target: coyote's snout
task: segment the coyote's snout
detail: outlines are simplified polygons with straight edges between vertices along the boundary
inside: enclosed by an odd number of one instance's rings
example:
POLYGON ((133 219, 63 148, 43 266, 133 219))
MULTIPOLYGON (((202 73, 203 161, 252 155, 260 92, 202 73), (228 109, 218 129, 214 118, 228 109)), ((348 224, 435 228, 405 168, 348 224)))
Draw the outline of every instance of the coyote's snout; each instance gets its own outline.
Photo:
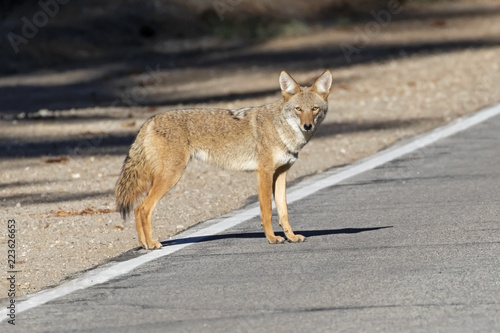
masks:
POLYGON ((218 109, 195 109, 170 111, 164 114, 154 116, 145 122, 141 128, 125 159, 115 190, 118 208, 124 219, 143 192, 148 191, 146 196, 134 211, 137 231, 140 244, 147 249, 161 248, 161 243, 152 238, 151 217, 156 204, 180 178, 190 158, 196 158, 223 168, 237 170, 257 171, 262 224, 266 237, 270 243, 283 243, 285 238, 275 235, 271 224, 272 212, 272 196, 274 196, 280 223, 288 240, 292 242, 303 242, 305 237, 294 233, 289 223, 286 198, 286 178, 287 172, 297 159, 299 152, 312 137, 325 117, 328 109, 327 99, 332 85, 332 75, 328 69, 315 82, 311 87, 300 87, 289 74, 283 71, 279 78, 283 99, 271 104, 234 110, 218 109))
POLYGON ((300 120, 301 128, 305 131, 312 131, 314 128, 314 112, 318 112, 318 106, 317 108, 316 106, 309 110, 303 110, 299 107, 297 107, 296 112, 298 113, 300 120))

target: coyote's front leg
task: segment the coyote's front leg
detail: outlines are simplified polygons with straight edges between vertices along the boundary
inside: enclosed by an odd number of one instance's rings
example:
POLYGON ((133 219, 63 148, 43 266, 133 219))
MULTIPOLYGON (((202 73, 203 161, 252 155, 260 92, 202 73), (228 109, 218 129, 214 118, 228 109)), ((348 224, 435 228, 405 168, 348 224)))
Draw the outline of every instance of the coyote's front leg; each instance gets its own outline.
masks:
POLYGON ((284 243, 285 239, 283 237, 275 235, 272 226, 272 196, 273 172, 258 169, 257 174, 258 178, 259 198, 261 214, 261 222, 264 229, 265 235, 270 243, 277 244, 284 243))
POLYGON ((287 211, 286 188, 286 178, 290 165, 286 165, 277 169, 274 175, 273 184, 273 189, 274 197, 278 213, 280 224, 283 229, 286 236, 289 241, 294 242, 302 242, 306 239, 304 236, 294 233, 289 223, 288 211, 287 211))

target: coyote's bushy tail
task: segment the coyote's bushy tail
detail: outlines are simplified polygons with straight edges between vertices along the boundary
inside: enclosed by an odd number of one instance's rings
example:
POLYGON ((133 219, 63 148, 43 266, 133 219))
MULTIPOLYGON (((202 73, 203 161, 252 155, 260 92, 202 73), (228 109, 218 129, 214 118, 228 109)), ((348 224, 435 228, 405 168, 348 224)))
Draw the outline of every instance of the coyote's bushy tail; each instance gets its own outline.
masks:
POLYGON ((138 199, 148 188, 151 182, 151 174, 146 159, 146 155, 142 143, 137 140, 132 145, 125 160, 119 177, 115 187, 115 192, 117 208, 124 220, 127 217, 132 209, 134 204, 138 199))

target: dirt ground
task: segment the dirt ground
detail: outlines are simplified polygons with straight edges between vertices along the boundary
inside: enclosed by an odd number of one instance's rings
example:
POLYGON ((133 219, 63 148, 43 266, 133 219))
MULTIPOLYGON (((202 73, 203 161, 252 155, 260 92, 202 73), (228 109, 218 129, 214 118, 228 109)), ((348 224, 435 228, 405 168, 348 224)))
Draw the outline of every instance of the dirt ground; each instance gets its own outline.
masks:
MULTIPOLYGON (((58 283, 67 276, 92 267, 138 246, 134 222, 130 220, 124 222, 115 211, 113 189, 127 149, 142 123, 150 116, 182 106, 216 106, 231 108, 265 104, 280 98, 278 75, 284 68, 301 84, 308 84, 326 68, 331 68, 334 78, 334 87, 329 99, 330 110, 316 137, 304 148, 289 175, 289 181, 349 163, 370 155, 399 140, 434 128, 500 100, 500 6, 491 1, 464 1, 454 5, 421 5, 422 11, 394 15, 390 23, 377 25, 376 19, 359 23, 316 27, 298 36, 277 38, 243 48, 226 48, 201 54, 187 59, 153 57, 139 61, 104 63, 91 66, 32 72, 0 77, 0 158, 0 218, 4 226, 0 232, 0 246, 7 252, 7 220, 15 218, 17 231, 16 237, 17 297, 58 283), (340 45, 352 51, 347 58, 340 45)), ((163 240, 195 224, 228 212, 256 200, 256 174, 224 171, 192 161, 179 183, 158 205, 153 218, 155 236, 163 240)), ((0 299, 7 295, 7 280, 0 281, 0 299)), ((409 172, 419 172, 417 162, 409 172)))

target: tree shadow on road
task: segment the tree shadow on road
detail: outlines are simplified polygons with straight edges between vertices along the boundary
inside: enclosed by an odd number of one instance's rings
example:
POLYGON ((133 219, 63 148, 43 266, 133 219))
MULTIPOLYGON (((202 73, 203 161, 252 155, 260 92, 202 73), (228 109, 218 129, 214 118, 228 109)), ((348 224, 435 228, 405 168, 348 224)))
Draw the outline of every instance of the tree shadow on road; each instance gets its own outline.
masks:
MULTIPOLYGON (((50 84, 37 77, 36 71, 28 70, 24 73, 30 78, 20 82, 17 77, 0 85, 0 119, 10 120, 5 122, 0 121, 0 126, 10 126, 10 121, 22 114, 17 121, 22 124, 32 121, 38 125, 48 121, 63 124, 68 120, 86 122, 111 118, 106 113, 109 107, 123 107, 123 118, 128 117, 130 108, 139 106, 186 107, 203 103, 242 101, 279 95, 279 87, 256 87, 252 85, 243 88, 224 85, 211 89, 205 88, 215 80, 211 72, 217 73, 216 77, 222 77, 242 68, 265 74, 271 71, 278 73, 283 69, 294 71, 310 71, 322 68, 341 68, 362 64, 378 63, 390 60, 430 54, 437 55, 460 51, 492 48, 500 45, 498 37, 487 36, 483 38, 413 39, 382 42, 375 38, 361 47, 354 41, 359 37, 354 28, 366 21, 374 20, 369 16, 353 25, 339 26, 339 31, 348 36, 340 38, 332 31, 332 40, 303 45, 298 47, 273 50, 258 48, 252 43, 244 43, 236 47, 215 46, 207 49, 189 50, 159 50, 134 43, 128 46, 135 53, 130 57, 122 58, 122 50, 104 40, 94 41, 102 57, 79 61, 68 59, 59 66, 50 67, 49 72, 57 76, 50 84), (76 108, 75 114, 45 119, 30 119, 29 114, 41 109, 63 110, 76 108), (352 54, 349 62, 339 45, 343 40, 357 46, 359 51, 352 54), (82 118, 77 117, 78 109, 102 106, 102 113, 82 118), (204 93, 189 87, 190 81, 205 87, 204 93), (160 88, 177 86, 183 89, 163 92, 160 88), (73 79, 60 82, 60 76, 66 75, 73 79), (146 82, 155 82, 154 86, 140 86, 146 82), (155 68, 152 74, 147 69, 155 68)), ((66 136, 57 138, 38 136, 30 138, 29 133, 0 135, 0 158, 34 157, 45 155, 124 155, 136 133, 96 133, 89 136, 66 136)), ((446 20, 457 17, 486 18, 500 13, 500 8, 465 8, 456 10, 414 13, 410 12, 392 18, 392 22, 408 20, 414 22, 404 27, 409 31, 418 33, 432 26, 432 22, 422 23, 422 20, 443 20, 436 23, 446 24, 446 20)), ((355 122, 339 124, 323 124, 316 137, 322 137, 336 134, 385 129, 406 128, 428 120, 404 119, 400 120, 355 122)), ((99 26, 110 16, 119 21, 125 18, 115 18, 115 13, 110 12, 108 17, 100 17, 85 23, 92 27, 99 26)), ((31 47, 42 43, 45 35, 41 35, 29 43, 31 47)), ((93 31, 91 37, 106 37, 104 33, 93 31)), ((27 57, 16 56, 16 62, 27 62, 27 57)), ((395 28, 388 26, 384 33, 390 34, 395 28)), ((58 36, 62 32, 58 30, 53 33, 58 36)), ((325 23, 326 29, 333 22, 325 23)), ((65 51, 69 47, 63 43, 65 51)), ((162 40, 158 35, 158 42, 162 40)))
POLYGON ((7 207, 11 207, 18 203, 22 204, 23 206, 27 206, 39 204, 45 204, 60 203, 72 201, 79 201, 87 199, 103 197, 109 196, 115 193, 111 190, 101 190, 97 191, 76 193, 70 193, 62 191, 49 191, 25 193, 22 193, 11 195, 0 196, 1 201, 0 208, 7 207))
MULTIPOLYGON (((122 17, 111 11, 104 17, 87 17, 87 21, 78 22, 78 26, 99 27, 103 24, 111 30, 106 34, 97 29, 78 29, 78 38, 67 38, 67 32, 58 25, 44 27, 44 33, 30 41, 29 48, 12 58, 20 72, 32 74, 44 69, 53 74, 67 75, 79 71, 80 78, 67 82, 58 80, 49 84, 43 84, 43 79, 22 81, 16 80, 0 84, 0 115, 37 111, 41 109, 58 110, 77 108, 120 106, 162 106, 248 99, 271 95, 278 91, 278 87, 272 90, 228 91, 223 87, 207 96, 200 96, 196 90, 191 94, 179 96, 178 92, 167 93, 156 99, 146 98, 134 101, 133 105, 123 96, 138 85, 133 78, 148 73, 147 68, 161 67, 162 72, 190 70, 187 76, 194 81, 212 81, 212 77, 204 72, 217 71, 221 72, 244 68, 260 68, 262 72, 277 71, 284 69, 308 71, 324 68, 339 68, 384 61, 418 55, 443 54, 469 49, 480 49, 496 47, 500 44, 498 37, 487 36, 468 38, 449 38, 440 40, 416 38, 402 41, 382 42, 370 35, 360 41, 361 30, 364 22, 375 22, 372 16, 366 15, 346 26, 340 25, 334 21, 320 21, 320 25, 328 29, 337 28, 337 33, 332 32, 331 40, 323 40, 300 47, 277 49, 256 48, 257 41, 241 40, 237 47, 228 45, 184 50, 171 46, 161 50, 150 45, 161 45, 171 40, 172 36, 163 36, 159 27, 155 43, 141 37, 139 33, 130 35, 131 24, 137 32, 148 21, 131 23, 126 15, 122 17), (37 46, 49 43, 51 47, 44 56, 49 60, 55 57, 56 48, 70 53, 45 68, 43 60, 38 66, 28 65, 41 57, 37 46), (78 49, 88 44, 96 49, 95 56, 77 57, 78 49), (347 55, 340 42, 349 43, 356 50, 347 55), (124 50, 112 32, 124 38, 124 50), (109 22, 128 22, 120 29, 109 22), (75 43, 74 50, 68 45, 69 41, 75 43), (22 71, 27 65, 31 70, 22 71)), ((472 18, 493 16, 500 14, 500 8, 481 7, 430 11, 414 13, 409 9, 400 15, 394 15, 381 33, 391 34, 396 27, 391 27, 389 23, 411 21, 404 29, 421 33, 437 22, 446 27, 446 21, 457 17, 472 18), (439 20, 430 23, 424 20, 439 20)), ((177 17, 182 26, 189 27, 196 23, 194 17, 177 17)), ((187 42, 197 41, 198 35, 185 36, 187 42)), ((0 45, 3 53, 13 53, 7 45, 0 45)), ((168 79, 162 85, 175 85, 179 83, 168 79)), ((0 65, 0 74, 4 66, 0 65)), ((162 22, 169 20, 163 17, 162 22)), ((10 20, 19 23, 17 19, 10 20)))
MULTIPOLYGON (((97 133, 90 135, 76 135, 72 137, 53 138, 49 139, 37 137, 33 138, 29 138, 29 134, 24 136, 22 142, 17 139, 5 137, 0 134, 0 158, 38 157, 48 155, 54 156, 59 155, 67 156, 71 158, 98 155, 108 155, 113 156, 126 154, 136 135, 135 131, 134 133, 97 133)), ((397 129, 403 129, 435 121, 435 119, 429 118, 417 118, 413 119, 404 119, 381 121, 374 120, 341 122, 339 123, 330 123, 322 124, 317 133, 315 138, 322 138, 341 134, 356 133, 397 129)))

